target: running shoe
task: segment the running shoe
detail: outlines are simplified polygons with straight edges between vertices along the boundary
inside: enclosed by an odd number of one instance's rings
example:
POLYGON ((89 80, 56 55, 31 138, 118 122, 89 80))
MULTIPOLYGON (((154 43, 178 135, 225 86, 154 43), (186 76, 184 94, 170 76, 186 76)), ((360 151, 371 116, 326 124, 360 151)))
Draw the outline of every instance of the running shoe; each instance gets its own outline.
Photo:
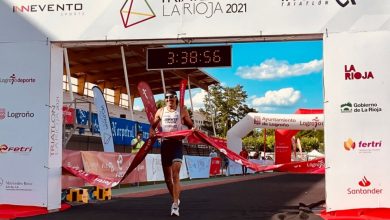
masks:
POLYGON ((173 215, 178 216, 179 216, 179 208, 178 204, 174 203, 173 202, 171 209, 171 216, 175 216, 173 215))

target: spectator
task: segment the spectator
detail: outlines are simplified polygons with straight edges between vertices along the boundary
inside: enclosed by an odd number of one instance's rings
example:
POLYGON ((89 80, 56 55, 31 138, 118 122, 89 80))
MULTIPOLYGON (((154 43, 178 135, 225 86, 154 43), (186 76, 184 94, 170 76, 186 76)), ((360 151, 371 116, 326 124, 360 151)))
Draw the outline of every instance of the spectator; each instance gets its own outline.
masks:
POLYGON ((143 132, 139 131, 138 130, 137 135, 131 142, 131 152, 134 153, 138 153, 139 149, 142 147, 145 142, 142 139, 142 133, 143 132))
POLYGON ((221 169, 221 174, 224 175, 224 169, 225 171, 225 176, 229 176, 229 160, 226 155, 222 154, 221 153, 222 163, 221 169))
POLYGON ((216 152, 214 148, 212 148, 210 154, 208 155, 212 158, 214 158, 218 156, 218 154, 216 152))
MULTIPOLYGON (((249 155, 246 149, 244 148, 246 147, 242 147, 242 151, 238 154, 241 156, 246 159, 248 159, 249 155)), ((247 167, 243 165, 242 166, 242 171, 243 175, 246 175, 247 173, 247 167)))

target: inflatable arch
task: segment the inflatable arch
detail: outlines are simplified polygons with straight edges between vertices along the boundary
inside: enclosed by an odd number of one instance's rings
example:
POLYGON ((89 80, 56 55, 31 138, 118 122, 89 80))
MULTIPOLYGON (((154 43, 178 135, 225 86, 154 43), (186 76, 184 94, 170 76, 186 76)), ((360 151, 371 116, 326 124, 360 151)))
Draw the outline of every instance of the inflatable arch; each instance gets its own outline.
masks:
MULTIPOLYGON (((298 110, 296 114, 273 114, 251 113, 247 115, 230 129, 227 133, 227 146, 233 151, 237 153, 241 150, 242 142, 242 138, 255 128, 265 128, 276 129, 275 135, 275 139, 285 134, 289 135, 288 140, 292 139, 291 138, 297 131, 302 130, 323 129, 324 121, 324 117, 322 113, 319 113, 323 110, 298 110), (311 112, 309 113, 302 113, 304 112, 311 112)), ((290 154, 291 150, 290 142, 287 146, 284 141, 281 143, 275 143, 275 149, 286 151, 290 154)), ((284 138, 287 140, 287 137, 284 138)))

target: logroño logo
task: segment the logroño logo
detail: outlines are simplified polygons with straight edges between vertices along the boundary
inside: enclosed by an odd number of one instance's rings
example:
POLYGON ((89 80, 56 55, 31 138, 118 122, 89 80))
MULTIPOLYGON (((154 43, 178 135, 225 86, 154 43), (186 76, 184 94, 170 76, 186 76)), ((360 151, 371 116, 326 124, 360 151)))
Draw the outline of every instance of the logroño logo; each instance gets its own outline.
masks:
POLYGON ((6 117, 14 119, 18 119, 33 118, 35 117, 35 115, 34 113, 29 111, 23 112, 10 112, 8 111, 4 108, 0 108, 0 120, 2 120, 6 118, 6 117))
POLYGON ((6 115, 6 110, 4 108, 0 108, 0 120, 1 120, 5 119, 6 115))
POLYGON ((345 80, 357 80, 364 79, 362 80, 370 79, 374 79, 374 74, 371 72, 373 71, 365 71, 364 73, 356 70, 355 66, 353 65, 344 65, 345 75, 345 80))
POLYGON ((153 18, 157 16, 156 15, 153 10, 150 6, 147 0, 126 0, 121 9, 120 12, 123 24, 125 28, 128 28, 135 25, 153 18))
POLYGON ((345 7, 350 3, 353 5, 357 5, 356 4, 355 0, 344 0, 343 2, 340 0, 336 0, 336 1, 340 6, 345 7))

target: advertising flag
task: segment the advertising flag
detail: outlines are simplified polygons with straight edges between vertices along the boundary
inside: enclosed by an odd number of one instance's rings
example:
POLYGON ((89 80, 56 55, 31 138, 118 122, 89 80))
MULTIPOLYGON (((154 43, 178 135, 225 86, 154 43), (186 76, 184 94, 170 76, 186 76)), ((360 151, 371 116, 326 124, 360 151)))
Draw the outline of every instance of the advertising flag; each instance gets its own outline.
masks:
POLYGON ((92 89, 94 96, 95 105, 97 110, 99 128, 103 145, 104 149, 104 152, 114 152, 114 147, 113 138, 110 121, 108 112, 107 105, 102 92, 99 87, 95 86, 92 89))

